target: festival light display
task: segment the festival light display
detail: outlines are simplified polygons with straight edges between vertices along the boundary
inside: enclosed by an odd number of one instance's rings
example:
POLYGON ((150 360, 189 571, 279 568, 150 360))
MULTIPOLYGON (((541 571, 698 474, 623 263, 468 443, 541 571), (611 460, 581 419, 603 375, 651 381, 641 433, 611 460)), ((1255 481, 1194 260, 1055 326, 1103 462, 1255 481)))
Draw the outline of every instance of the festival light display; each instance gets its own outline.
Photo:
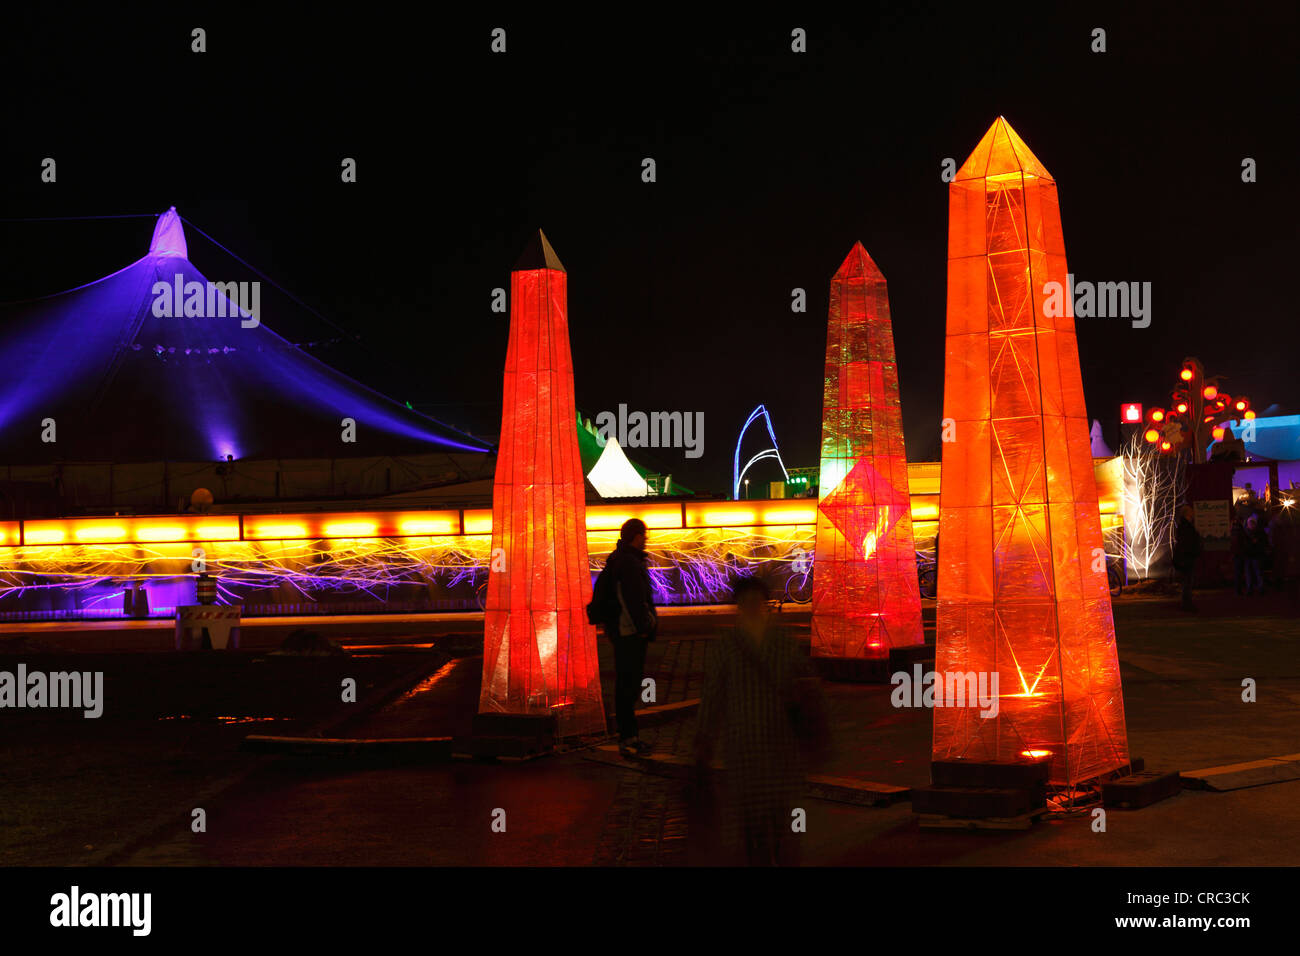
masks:
MULTIPOLYGON (((218 580, 220 604, 243 603, 245 617, 275 614, 382 611, 482 610, 491 566, 492 535, 488 533, 416 535, 379 538, 316 537, 257 540, 68 544, 0 548, 0 616, 19 618, 109 617, 121 614, 121 590, 131 584, 144 584, 151 593, 150 608, 155 616, 167 616, 175 609, 170 599, 190 604, 194 590, 193 548, 202 547, 206 571, 218 580), (41 608, 18 611, 24 598, 43 597, 41 608)), ((663 516, 650 541, 651 576, 658 604, 669 605, 726 603, 736 574, 760 575, 784 599, 806 604, 810 582, 814 531, 810 513, 799 523, 725 524, 736 516, 711 512, 691 517, 714 522, 683 527, 681 508, 674 506, 671 526, 663 516)), ((627 512, 612 510, 587 522, 588 574, 596 574, 614 545, 627 512)), ((806 516, 776 510, 776 500, 764 512, 775 520, 806 516)))
POLYGON ((1185 495, 1187 482, 1185 460, 1177 456, 1163 456, 1141 435, 1134 434, 1128 439, 1116 461, 1121 462, 1122 476, 1123 541, 1125 562, 1132 578, 1145 579, 1164 572, 1168 565, 1174 543, 1178 505, 1185 495))
POLYGON ((1153 409, 1148 413, 1150 426, 1144 433, 1145 441, 1158 448, 1161 453, 1185 459, 1193 463, 1205 461, 1211 440, 1222 441, 1227 433, 1225 427, 1240 422, 1254 420, 1257 416, 1246 396, 1232 396, 1219 389, 1219 376, 1207 376, 1201 362, 1194 356, 1184 360, 1179 376, 1181 384, 1171 393, 1171 410, 1153 409))
MULTIPOLYGON (((95 617, 120 615, 122 586, 145 582, 151 591, 150 609, 157 616, 172 613, 167 594, 192 599, 195 549, 200 547, 208 572, 219 579, 220 603, 243 603, 245 616, 286 613, 482 609, 489 572, 493 526, 492 509, 320 512, 289 514, 197 514, 0 521, 0 617, 95 617)), ((735 573, 761 576, 783 601, 809 602, 817 510, 812 499, 740 501, 687 500, 589 505, 585 518, 591 574, 597 573, 626 519, 639 517, 650 529, 651 574, 660 604, 725 603, 735 573)), ((932 536, 938 524, 938 463, 910 463, 911 517, 918 540, 932 536)), ((1102 521, 1118 520, 1116 500, 1100 501, 1102 521)))
POLYGON ((999 682, 999 712, 985 718, 976 706, 935 708, 933 751, 934 759, 1015 760, 1039 751, 1051 755, 1050 779, 1056 783, 1079 783, 1125 766, 1129 759, 1119 670, 1089 434, 1073 318, 1049 316, 1044 308, 1046 283, 1066 284, 1067 271, 1056 183, 1005 120, 996 120, 949 185, 950 206, 944 416, 954 426, 943 445, 940 515, 936 671, 995 674, 999 682))
POLYGON ((815 656, 845 658, 887 658, 891 648, 924 643, 897 370, 885 278, 860 243, 856 243, 832 279, 828 323, 812 622, 812 652, 815 656))
POLYGON ((562 735, 603 733, 606 725, 601 692, 595 628, 587 622, 585 610, 593 595, 586 540, 584 481, 575 428, 574 383, 567 315, 567 274, 544 235, 538 231, 511 274, 510 327, 504 378, 502 427, 493 492, 493 562, 490 567, 485 620, 484 666, 479 711, 484 713, 555 714, 562 735))
POLYGON ((775 458, 781 468, 784 479, 789 480, 790 475, 783 462, 776 439, 770 414, 761 403, 752 411, 740 432, 736 444, 733 467, 733 499, 739 499, 741 495, 741 485, 749 469, 758 461, 775 458), (760 416, 764 419, 772 446, 752 456, 742 469, 740 465, 741 447, 748 429, 760 416))

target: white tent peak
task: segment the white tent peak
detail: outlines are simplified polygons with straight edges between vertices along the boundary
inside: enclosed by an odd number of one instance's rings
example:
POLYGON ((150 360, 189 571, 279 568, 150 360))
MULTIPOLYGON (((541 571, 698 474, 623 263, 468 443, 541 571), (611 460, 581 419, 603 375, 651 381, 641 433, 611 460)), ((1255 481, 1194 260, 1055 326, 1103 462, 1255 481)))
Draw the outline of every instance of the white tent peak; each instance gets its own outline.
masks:
POLYGON ((624 453, 614 437, 610 436, 607 440, 601 456, 587 477, 600 495, 605 498, 626 497, 644 497, 648 495, 648 486, 645 479, 638 474, 624 453))
POLYGON ((155 227, 149 251, 149 256, 173 256, 188 259, 187 244, 181 220, 174 206, 160 216, 155 227))

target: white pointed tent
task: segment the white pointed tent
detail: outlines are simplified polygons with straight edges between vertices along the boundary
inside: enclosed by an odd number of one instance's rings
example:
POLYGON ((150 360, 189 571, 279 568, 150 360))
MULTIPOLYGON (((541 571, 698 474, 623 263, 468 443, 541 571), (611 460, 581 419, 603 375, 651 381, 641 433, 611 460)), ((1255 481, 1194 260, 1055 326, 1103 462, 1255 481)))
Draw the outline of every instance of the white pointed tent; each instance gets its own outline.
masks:
POLYGON ((614 437, 610 436, 599 459, 587 476, 592 485, 603 498, 624 497, 644 497, 649 494, 646 480, 637 473, 614 437))

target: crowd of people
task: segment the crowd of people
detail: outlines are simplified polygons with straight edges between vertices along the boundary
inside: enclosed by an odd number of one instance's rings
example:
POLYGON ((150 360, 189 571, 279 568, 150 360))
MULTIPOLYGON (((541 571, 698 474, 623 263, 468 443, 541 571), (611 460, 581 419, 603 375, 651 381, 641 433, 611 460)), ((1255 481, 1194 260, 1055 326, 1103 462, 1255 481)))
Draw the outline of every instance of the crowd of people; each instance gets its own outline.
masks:
MULTIPOLYGON (((1287 493, 1274 507, 1247 483, 1242 494, 1233 502, 1229 547, 1236 594, 1244 597, 1261 595, 1271 588, 1279 590, 1295 589, 1297 575, 1300 571, 1300 543, 1297 539, 1295 496, 1287 493)), ((1190 595, 1197 564, 1204 547, 1202 537, 1195 527, 1195 514, 1192 505, 1184 504, 1179 510, 1174 536, 1173 565, 1181 584, 1182 605, 1185 610, 1195 611, 1190 595)))
POLYGON ((1243 493, 1234 504, 1230 551, 1233 559, 1235 587, 1237 593, 1244 596, 1264 593, 1263 569, 1270 561, 1273 551, 1266 527, 1278 528, 1277 524, 1268 522, 1268 513, 1252 486, 1248 482, 1243 493))

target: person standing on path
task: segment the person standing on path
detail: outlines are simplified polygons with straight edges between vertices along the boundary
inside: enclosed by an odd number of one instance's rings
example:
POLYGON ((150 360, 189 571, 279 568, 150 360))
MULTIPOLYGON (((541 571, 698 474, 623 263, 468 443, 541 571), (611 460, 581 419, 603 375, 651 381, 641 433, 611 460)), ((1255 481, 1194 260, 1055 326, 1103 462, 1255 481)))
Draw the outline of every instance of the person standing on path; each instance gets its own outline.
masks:
POLYGON ((635 709, 644 676, 647 646, 656 636, 657 619, 646 551, 647 531, 645 523, 633 517, 622 525, 617 546, 606 560, 605 571, 611 578, 615 599, 604 625, 605 633, 613 645, 615 654, 615 713, 619 739, 619 752, 625 756, 641 755, 649 752, 650 746, 639 738, 635 709))

